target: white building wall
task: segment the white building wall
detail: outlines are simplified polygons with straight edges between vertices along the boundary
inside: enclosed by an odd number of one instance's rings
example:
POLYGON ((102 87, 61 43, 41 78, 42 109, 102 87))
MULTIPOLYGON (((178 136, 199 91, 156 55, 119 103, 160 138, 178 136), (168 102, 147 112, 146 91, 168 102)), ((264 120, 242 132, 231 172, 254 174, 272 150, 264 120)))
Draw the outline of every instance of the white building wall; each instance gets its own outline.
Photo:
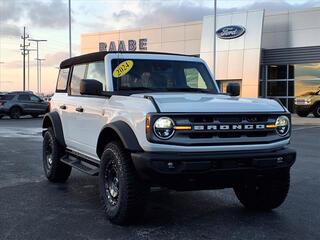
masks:
POLYGON ((200 50, 201 34, 202 28, 202 24, 201 20, 196 22, 191 22, 180 24, 165 25, 161 26, 140 28, 128 30, 124 30, 108 32, 85 34, 81 35, 81 54, 99 51, 99 42, 106 42, 108 45, 112 40, 117 44, 119 40, 124 40, 127 45, 128 40, 136 40, 144 38, 147 38, 147 51, 180 53, 181 54, 199 55, 200 50))
POLYGON ((289 11, 277 13, 266 13, 264 21, 263 32, 262 48, 270 49, 283 48, 303 47, 308 46, 320 46, 320 8, 313 8, 313 9, 294 11, 289 11))
MULTIPOLYGON (((217 16, 217 29, 230 25, 239 25, 246 28, 245 34, 237 38, 227 40, 216 37, 217 54, 216 56, 217 62, 215 68, 216 69, 215 74, 217 80, 241 80, 242 91, 240 95, 247 97, 254 97, 258 96, 259 75, 261 48, 261 40, 263 21, 264 11, 247 11, 249 12, 220 15, 217 16)), ((213 58, 214 32, 214 16, 206 16, 203 21, 202 36, 200 53, 200 57, 206 61, 213 72, 213 58)))

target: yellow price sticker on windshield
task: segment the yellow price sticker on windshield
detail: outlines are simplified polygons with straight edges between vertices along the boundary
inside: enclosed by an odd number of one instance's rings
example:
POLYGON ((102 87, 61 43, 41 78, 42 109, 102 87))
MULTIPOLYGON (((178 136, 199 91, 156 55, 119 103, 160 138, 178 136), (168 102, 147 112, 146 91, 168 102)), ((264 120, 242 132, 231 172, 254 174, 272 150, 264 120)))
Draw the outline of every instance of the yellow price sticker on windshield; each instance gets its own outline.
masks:
POLYGON ((113 77, 114 77, 118 78, 123 76, 129 72, 132 68, 134 64, 132 60, 127 60, 122 62, 114 69, 113 73, 113 77))

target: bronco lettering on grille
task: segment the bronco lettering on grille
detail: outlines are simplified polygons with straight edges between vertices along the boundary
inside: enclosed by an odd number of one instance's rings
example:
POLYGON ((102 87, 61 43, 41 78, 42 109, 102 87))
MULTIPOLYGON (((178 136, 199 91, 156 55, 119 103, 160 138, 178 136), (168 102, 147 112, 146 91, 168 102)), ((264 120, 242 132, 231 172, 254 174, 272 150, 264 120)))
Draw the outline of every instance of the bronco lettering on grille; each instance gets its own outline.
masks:
POLYGON ((193 130, 198 131, 214 131, 218 130, 221 131, 236 130, 234 131, 241 130, 261 130, 266 129, 266 128, 265 124, 224 124, 222 125, 195 125, 193 126, 193 130))

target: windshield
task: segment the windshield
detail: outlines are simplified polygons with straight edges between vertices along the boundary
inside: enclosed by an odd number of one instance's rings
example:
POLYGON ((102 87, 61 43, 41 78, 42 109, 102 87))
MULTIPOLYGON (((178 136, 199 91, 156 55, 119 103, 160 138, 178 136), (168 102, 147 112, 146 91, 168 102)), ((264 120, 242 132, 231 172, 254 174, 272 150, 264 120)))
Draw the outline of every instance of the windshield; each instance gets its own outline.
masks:
POLYGON ((158 60, 143 60, 113 59, 112 62, 112 69, 114 90, 119 91, 159 91, 198 92, 219 93, 205 65, 199 62, 178 61, 158 60))

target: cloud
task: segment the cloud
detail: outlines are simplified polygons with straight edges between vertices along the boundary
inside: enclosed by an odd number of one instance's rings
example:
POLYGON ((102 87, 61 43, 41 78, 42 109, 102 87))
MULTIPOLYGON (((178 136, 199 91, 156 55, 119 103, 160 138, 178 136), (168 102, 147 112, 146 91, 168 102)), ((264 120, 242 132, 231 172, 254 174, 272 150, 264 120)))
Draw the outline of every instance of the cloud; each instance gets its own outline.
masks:
POLYGON ((1 26, 0 27, 0 36, 13 37, 19 37, 20 33, 20 29, 15 25, 10 23, 2 22, 4 23, 0 22, 1 26))
MULTIPOLYGON (((203 2, 195 1, 181 1, 179 2, 173 1, 174 4, 168 4, 168 1, 154 1, 147 4, 145 0, 140 0, 140 9, 148 9, 148 11, 141 11, 146 14, 136 14, 132 11, 128 10, 123 10, 113 13, 113 21, 120 23, 127 22, 129 26, 133 27, 151 25, 155 25, 179 22, 194 21, 202 20, 203 16, 209 15, 213 15, 213 8, 203 4, 203 2)), ((280 11, 311 8, 320 6, 320 1, 312 0, 305 2, 300 2, 294 1, 290 2, 283 0, 257 0, 252 3, 238 7, 219 8, 218 4, 218 14, 251 10, 264 9, 268 12, 280 11)))
POLYGON ((62 52, 57 52, 52 54, 48 54, 44 56, 45 61, 43 63, 44 66, 50 66, 55 67, 59 66, 62 61, 68 58, 69 58, 69 52, 61 51, 62 52))
POLYGON ((112 17, 113 17, 114 20, 119 21, 123 20, 124 19, 128 20, 137 18, 137 15, 134 13, 128 10, 121 10, 121 11, 113 13, 112 17))
POLYGON ((61 0, 53 0, 49 1, 44 1, 46 2, 38 1, 28 1, 26 8, 27 14, 33 25, 46 28, 64 28, 68 26, 68 7, 66 3, 61 0))
POLYGON ((68 24, 68 7, 66 1, 58 0, 43 1, 39 0, 26 1, 25 4, 23 2, 15 0, 0 0, 0 30, 1 36, 9 37, 19 35, 20 33, 20 27, 19 23, 23 23, 25 25, 36 26, 38 27, 50 29, 50 28, 59 29, 67 28, 68 24))
MULTIPOLYGON (((56 52, 52 54, 48 54, 44 56, 45 61, 42 62, 42 66, 45 67, 58 67, 63 60, 69 58, 69 53, 67 52, 62 51, 60 52, 56 52)), ((21 69, 22 67, 22 57, 21 55, 21 60, 17 60, 6 63, 5 62, 5 67, 8 68, 17 68, 21 69)), ((36 61, 32 58, 30 56, 30 68, 35 67, 36 65, 36 61)))

